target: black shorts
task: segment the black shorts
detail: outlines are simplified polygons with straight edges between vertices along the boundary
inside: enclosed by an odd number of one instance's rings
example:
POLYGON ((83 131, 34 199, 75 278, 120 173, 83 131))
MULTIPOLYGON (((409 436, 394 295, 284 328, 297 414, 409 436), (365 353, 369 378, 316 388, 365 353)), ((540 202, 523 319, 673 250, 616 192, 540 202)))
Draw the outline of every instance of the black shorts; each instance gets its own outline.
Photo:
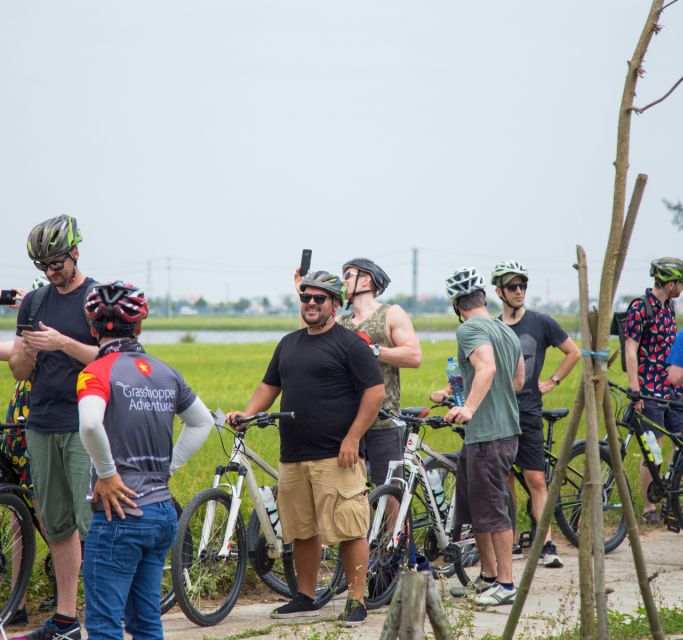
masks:
POLYGON ((520 426, 522 433, 519 437, 518 448, 515 462, 522 470, 540 471, 544 471, 545 466, 544 449, 545 440, 541 416, 520 412, 520 426))
MULTIPOLYGON (((368 430, 365 435, 365 445, 367 461, 369 468, 368 477, 373 485, 378 486, 386 482, 389 462, 394 460, 403 461, 405 428, 397 426, 392 428, 368 430)), ((400 475, 400 468, 395 471, 394 475, 400 475)))
MULTIPOLYGON (((656 400, 645 398, 644 401, 643 415, 672 433, 683 434, 683 410, 676 408, 664 408, 658 405, 656 400)), ((663 432, 642 421, 641 425, 644 431, 653 431, 658 439, 663 436, 663 432)))
POLYGON ((517 451, 517 435, 509 438, 487 442, 468 444, 463 447, 458 463, 456 482, 456 521, 461 524, 470 523, 475 533, 499 533, 512 528, 507 499, 508 494, 507 479, 517 451))

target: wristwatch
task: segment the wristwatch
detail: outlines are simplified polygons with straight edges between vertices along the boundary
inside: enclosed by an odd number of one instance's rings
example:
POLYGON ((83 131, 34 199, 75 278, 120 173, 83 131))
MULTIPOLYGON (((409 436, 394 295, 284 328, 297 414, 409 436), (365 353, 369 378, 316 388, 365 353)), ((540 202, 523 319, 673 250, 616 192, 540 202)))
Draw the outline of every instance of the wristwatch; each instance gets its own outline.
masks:
POLYGON ((376 358, 379 357, 380 353, 380 345, 376 343, 371 345, 370 346, 373 353, 373 354, 376 358))
POLYGON ((550 378, 551 381, 554 382, 556 386, 559 386, 561 381, 559 378, 556 374, 553 374, 550 378))

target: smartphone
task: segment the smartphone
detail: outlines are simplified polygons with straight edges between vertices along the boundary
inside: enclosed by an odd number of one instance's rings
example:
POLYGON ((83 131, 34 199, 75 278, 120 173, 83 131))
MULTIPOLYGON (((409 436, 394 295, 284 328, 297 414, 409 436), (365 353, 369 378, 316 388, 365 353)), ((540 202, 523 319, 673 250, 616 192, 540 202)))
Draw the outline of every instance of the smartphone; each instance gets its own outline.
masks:
POLYGON ((14 290, 0 290, 0 305, 11 305, 15 303, 17 292, 14 290))
POLYGON ((308 249, 304 249, 302 252, 301 262, 300 269, 300 274, 302 277, 306 275, 310 268, 311 258, 312 254, 312 250, 308 249))
POLYGON ((23 331, 23 330, 36 331, 35 327, 33 325, 29 324, 17 324, 17 328, 20 332, 20 336, 23 331))

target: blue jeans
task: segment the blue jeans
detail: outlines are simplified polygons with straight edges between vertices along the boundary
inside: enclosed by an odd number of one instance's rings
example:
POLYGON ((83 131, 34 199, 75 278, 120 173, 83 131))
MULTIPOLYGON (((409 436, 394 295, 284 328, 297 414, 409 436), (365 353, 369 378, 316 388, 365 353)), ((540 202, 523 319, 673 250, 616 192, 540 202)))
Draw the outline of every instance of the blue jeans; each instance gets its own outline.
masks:
POLYGON ((169 500, 142 507, 143 516, 127 516, 122 520, 114 513, 108 523, 103 512, 94 512, 85 543, 83 567, 83 578, 85 590, 85 624, 89 640, 120 640, 124 637, 121 620, 125 621, 125 630, 137 640, 163 640, 163 630, 160 618, 160 594, 162 573, 167 553, 174 541, 177 528, 176 512, 169 500))

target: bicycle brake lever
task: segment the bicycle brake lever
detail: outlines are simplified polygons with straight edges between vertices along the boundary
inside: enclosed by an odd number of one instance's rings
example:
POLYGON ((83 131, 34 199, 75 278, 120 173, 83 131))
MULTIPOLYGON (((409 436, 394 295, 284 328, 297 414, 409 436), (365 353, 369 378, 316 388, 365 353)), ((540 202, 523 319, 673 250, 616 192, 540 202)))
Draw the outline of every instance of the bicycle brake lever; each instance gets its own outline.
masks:
POLYGON ((226 416, 220 408, 216 408, 215 412, 211 412, 214 419, 214 426, 219 430, 224 426, 227 420, 226 416))

